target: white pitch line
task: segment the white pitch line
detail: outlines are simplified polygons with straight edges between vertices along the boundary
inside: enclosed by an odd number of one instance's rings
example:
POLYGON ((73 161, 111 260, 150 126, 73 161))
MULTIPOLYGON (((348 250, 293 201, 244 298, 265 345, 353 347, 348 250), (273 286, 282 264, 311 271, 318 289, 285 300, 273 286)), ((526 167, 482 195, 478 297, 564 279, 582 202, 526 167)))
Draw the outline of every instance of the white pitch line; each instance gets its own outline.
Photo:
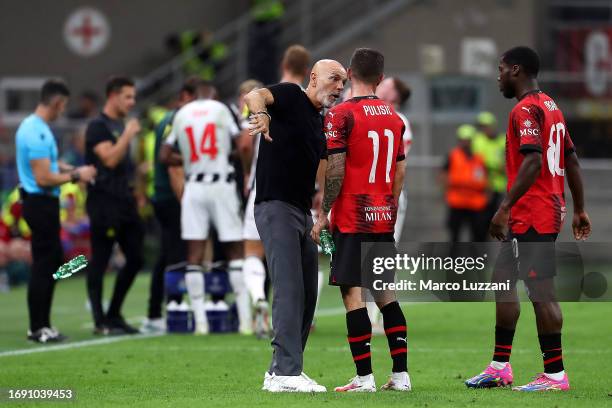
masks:
POLYGON ((30 354, 47 352, 81 348, 85 347, 115 343, 124 341, 142 339, 160 336, 161 334, 140 334, 136 335, 128 335, 80 341, 64 344, 43 346, 27 349, 13 350, 0 352, 0 358, 4 357, 24 355, 30 354))
MULTIPOLYGON (((96 339, 86 340, 75 342, 56 345, 51 345, 25 349, 12 350, 0 352, 0 358, 4 357, 24 355, 73 349, 87 347, 91 346, 108 344, 132 340, 142 339, 159 336, 164 334, 140 334, 138 335, 129 335, 96 339)), ((346 310, 342 307, 319 309, 316 315, 318 317, 326 317, 344 314, 346 310)), ((140 319, 140 317, 133 317, 127 320, 131 321, 135 319, 140 319)), ((426 303, 414 302, 412 306, 426 303)))
MULTIPOLYGON (((50 345, 27 349, 10 350, 8 351, 0 352, 0 358, 4 357, 24 355, 39 353, 72 349, 113 343, 131 340, 141 339, 159 336, 164 334, 144 334, 140 335, 130 335, 104 338, 98 339, 86 340, 75 342, 56 345, 50 345)), ((317 315, 323 317, 337 315, 345 313, 345 308, 330 308, 328 309, 322 309, 318 311, 317 315)), ((131 321, 137 318, 129 318, 128 321, 131 321)))

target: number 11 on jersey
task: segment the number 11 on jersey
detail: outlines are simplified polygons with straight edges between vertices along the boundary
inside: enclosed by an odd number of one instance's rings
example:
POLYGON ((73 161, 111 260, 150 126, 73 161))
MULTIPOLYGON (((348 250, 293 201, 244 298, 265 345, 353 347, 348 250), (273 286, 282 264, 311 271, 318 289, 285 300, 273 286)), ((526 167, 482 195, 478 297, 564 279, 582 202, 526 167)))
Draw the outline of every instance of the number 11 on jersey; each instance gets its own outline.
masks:
MULTIPOLYGON (((380 138, 378 132, 371 130, 368 133, 368 138, 372 140, 373 154, 373 159, 369 176, 369 183, 371 184, 375 183, 376 179, 376 170, 377 166, 380 147, 380 138)), ((394 136, 393 132, 389 129, 384 129, 384 135, 387 139, 387 151, 386 166, 385 179, 386 183, 390 183, 390 172, 393 158, 394 136)))

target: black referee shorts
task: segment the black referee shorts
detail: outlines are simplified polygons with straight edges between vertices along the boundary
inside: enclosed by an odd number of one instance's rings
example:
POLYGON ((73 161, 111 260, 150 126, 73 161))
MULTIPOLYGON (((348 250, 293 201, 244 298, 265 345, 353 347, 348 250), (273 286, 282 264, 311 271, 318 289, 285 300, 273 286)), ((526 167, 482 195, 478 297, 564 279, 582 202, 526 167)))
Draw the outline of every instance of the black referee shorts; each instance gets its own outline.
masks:
POLYGON ((394 258, 397 254, 394 239, 393 232, 385 233, 343 233, 337 230, 332 234, 336 250, 331 259, 329 284, 336 286, 359 287, 372 289, 374 280, 381 280, 385 282, 394 282, 395 268, 391 270, 384 270, 381 274, 374 273, 373 268, 375 258, 386 257, 394 258))
POLYGON ((525 233, 519 234, 509 232, 507 241, 503 242, 499 255, 496 262, 495 269, 498 279, 510 279, 515 282, 517 279, 526 280, 533 280, 551 278, 556 275, 556 258, 555 243, 558 234, 554 233, 540 234, 531 226, 525 233))

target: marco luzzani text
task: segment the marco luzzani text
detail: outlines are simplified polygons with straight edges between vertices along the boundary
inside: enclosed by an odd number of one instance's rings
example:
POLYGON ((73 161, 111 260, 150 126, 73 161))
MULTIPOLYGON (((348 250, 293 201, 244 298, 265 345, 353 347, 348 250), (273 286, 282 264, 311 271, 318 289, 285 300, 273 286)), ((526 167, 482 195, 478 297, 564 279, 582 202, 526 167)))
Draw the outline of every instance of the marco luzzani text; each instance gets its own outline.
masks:
MULTIPOLYGON (((479 257, 446 257, 422 255, 415 257, 404 254, 398 254, 393 257, 373 257, 372 272, 376 275, 382 275, 385 271, 394 270, 400 272, 407 272, 412 275, 419 271, 453 272, 460 276, 467 272, 485 270, 487 254, 479 257)), ((400 279, 394 282, 386 282, 381 279, 375 279, 373 283, 373 290, 412 291, 499 291, 510 290, 510 280, 503 282, 477 282, 464 279, 460 281, 448 282, 440 282, 429 279, 422 279, 415 281, 404 279, 400 279)))

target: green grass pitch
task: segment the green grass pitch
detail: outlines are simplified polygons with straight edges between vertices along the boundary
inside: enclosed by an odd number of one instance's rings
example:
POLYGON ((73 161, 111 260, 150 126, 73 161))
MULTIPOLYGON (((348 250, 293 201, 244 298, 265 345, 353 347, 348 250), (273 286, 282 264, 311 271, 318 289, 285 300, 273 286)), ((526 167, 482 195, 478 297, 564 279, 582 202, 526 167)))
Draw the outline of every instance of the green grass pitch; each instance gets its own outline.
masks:
MULTIPOLYGON (((43 346, 46 351, 16 355, 10 351, 36 349, 42 346, 26 343, 27 315, 24 287, 0 296, 0 388, 74 389, 77 399, 69 402, 0 402, 10 407, 38 405, 45 406, 215 407, 284 407, 288 406, 333 407, 377 406, 452 407, 591 407, 612 405, 612 342, 611 305, 607 303, 563 303, 565 364, 572 389, 566 393, 529 394, 513 392, 509 389, 469 390, 463 384, 464 379, 481 371, 491 359, 494 310, 493 303, 425 303, 404 305, 408 326, 409 368, 414 390, 409 393, 385 393, 348 395, 329 392, 322 394, 271 394, 259 390, 270 358, 270 342, 237 335, 213 335, 206 337, 179 335, 103 339, 102 343, 92 344, 90 315, 85 308, 85 281, 81 275, 57 283, 52 322, 71 338, 64 349, 53 350, 53 346, 43 346)), ((326 286, 323 292, 315 331, 310 338, 305 357, 305 372, 330 389, 346 383, 353 374, 354 369, 348 348, 342 306, 337 288, 326 286)), ((512 360, 516 384, 525 383, 542 368, 531 304, 524 304, 515 340, 512 360)), ((149 276, 144 274, 138 277, 125 305, 125 316, 134 324, 145 314, 149 276)), ((377 384, 382 385, 390 371, 391 365, 385 337, 377 335, 372 342, 373 363, 377 384)), ((110 292, 112 278, 106 281, 106 295, 110 292)))

